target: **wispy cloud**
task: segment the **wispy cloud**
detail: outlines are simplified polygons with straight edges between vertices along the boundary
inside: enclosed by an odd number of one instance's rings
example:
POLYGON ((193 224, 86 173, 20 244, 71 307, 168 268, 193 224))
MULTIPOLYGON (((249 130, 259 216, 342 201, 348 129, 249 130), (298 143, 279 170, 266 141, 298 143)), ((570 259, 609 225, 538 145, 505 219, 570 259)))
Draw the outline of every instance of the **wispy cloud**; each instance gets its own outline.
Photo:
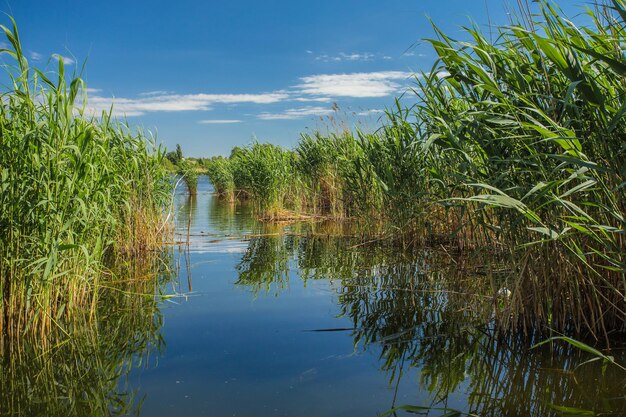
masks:
POLYGON ((205 120, 201 120, 197 122, 200 124, 226 124, 241 123, 242 121, 243 120, 233 119, 207 119, 205 120))
POLYGON ((102 90, 97 88, 85 87, 87 88, 81 89, 82 92, 86 92, 89 96, 102 92, 102 90))
POLYGON ((380 109, 367 109, 369 110, 361 111, 356 113, 357 116, 361 116, 363 117, 370 116, 383 113, 384 111, 380 109))
POLYGON ((384 97, 398 92, 413 74, 409 72, 395 71, 383 71, 381 72, 338 74, 325 74, 309 76, 301 78, 302 83, 294 87, 303 93, 318 96, 343 97, 365 98, 366 97, 384 97))
POLYGON ((334 100, 330 97, 293 97, 289 100, 299 102, 315 102, 328 103, 333 101, 334 100))
MULTIPOLYGON (((73 65, 76 61, 72 58, 58 54, 54 54, 50 56, 52 57, 51 58, 56 61, 63 61, 64 65, 73 65)), ((46 57, 41 53, 34 51, 30 51, 29 54, 30 59, 35 62, 39 62, 43 61, 46 57)), ((1 45, 0 45, 1 48, 3 46, 1 45)))
POLYGON ((237 104, 241 103, 270 104, 285 100, 290 96, 286 93, 278 92, 273 93, 258 94, 171 94, 146 96, 139 98, 125 98, 121 97, 115 98, 98 96, 96 95, 89 97, 86 110, 91 113, 98 114, 104 110, 108 111, 113 105, 114 115, 137 116, 152 112, 171 112, 209 110, 213 104, 237 104))
POLYGON ((152 96, 156 96, 172 94, 174 93, 172 91, 160 90, 154 90, 156 91, 151 91, 140 93, 139 92, 139 96, 146 97, 152 96))
POLYGON ((290 120, 299 119, 312 116, 319 117, 328 116, 334 112, 333 108, 316 106, 306 106, 308 107, 296 108, 288 109, 283 112, 277 113, 267 113, 267 112, 259 114, 257 117, 262 120, 290 120))
POLYGON ((414 51, 408 51, 402 54, 402 55, 406 57, 411 57, 415 56, 420 57, 426 57, 429 55, 422 53, 417 53, 414 51))
MULTIPOLYGON (((164 90, 149 91, 140 94, 136 97, 107 97, 98 90, 86 90, 89 94, 85 110, 89 114, 99 114, 112 108, 115 116, 132 117, 157 112, 209 111, 219 104, 231 105, 244 104, 253 104, 262 105, 289 102, 312 103, 308 106, 289 108, 283 111, 260 113, 257 117, 263 120, 287 120, 313 116, 327 116, 333 112, 332 108, 314 105, 314 103, 329 103, 338 98, 364 98, 385 97, 400 93, 410 84, 412 73, 400 71, 381 71, 379 72, 370 72, 335 74, 320 74, 302 77, 299 84, 288 89, 265 93, 243 94, 208 94, 204 93, 188 94, 177 94, 164 90)), ((206 119, 198 122, 204 124, 239 123, 243 121, 236 119, 206 119)))
POLYGON ((69 57, 63 56, 59 54, 53 54, 52 57, 54 59, 57 61, 62 61, 64 65, 71 65, 75 63, 74 59, 73 59, 69 57))
POLYGON ((315 58, 316 61, 329 62, 354 61, 370 61, 376 58, 376 54, 368 52, 364 52, 360 53, 356 52, 349 53, 341 52, 336 55, 331 55, 323 54, 316 57, 315 58))
POLYGON ((29 55, 30 55, 30 59, 33 61, 38 62, 42 60, 43 60, 44 56, 41 54, 37 52, 33 51, 31 51, 29 55))

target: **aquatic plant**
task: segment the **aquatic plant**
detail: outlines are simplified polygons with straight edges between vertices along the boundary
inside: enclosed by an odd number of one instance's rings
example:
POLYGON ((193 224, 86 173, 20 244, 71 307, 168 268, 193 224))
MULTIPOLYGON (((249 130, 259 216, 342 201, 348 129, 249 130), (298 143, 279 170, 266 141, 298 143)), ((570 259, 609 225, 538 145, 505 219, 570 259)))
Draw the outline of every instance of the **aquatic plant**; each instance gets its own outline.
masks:
POLYGON ((296 156, 296 170, 301 182, 302 206, 309 212, 338 219, 348 217, 360 210, 371 210, 373 189, 365 190, 362 186, 363 179, 359 178, 355 164, 362 156, 361 150, 350 132, 345 131, 339 134, 323 135, 319 133, 311 135, 303 133, 295 150, 296 156))
POLYGON ((65 318, 97 304, 99 284, 112 278, 108 266, 115 258, 136 256, 161 247, 162 238, 169 229, 164 222, 163 209, 169 199, 170 181, 162 166, 165 151, 155 146, 152 138, 112 119, 109 114, 89 115, 85 108, 86 89, 81 78, 75 76, 68 79, 63 62, 59 61, 56 74, 31 68, 23 52, 17 28, 14 21, 11 28, 1 26, 10 46, 0 51, 15 62, 14 66, 6 65, 11 87, 3 92, 0 108, 0 331, 5 341, 20 343, 32 336, 45 346, 53 328, 65 318))
POLYGON ((253 236, 237 267, 238 277, 236 284, 258 296, 273 297, 288 290, 296 273, 308 287, 315 280, 330 280, 337 297, 340 317, 350 320, 340 330, 348 332, 353 340, 355 354, 369 352, 379 355, 380 369, 388 376, 390 387, 403 386, 402 393, 413 380, 420 388, 414 404, 402 405, 408 399, 395 396, 388 412, 378 415, 413 414, 495 416, 540 416, 579 411, 583 413, 617 413, 624 408, 623 390, 626 376, 618 365, 625 357, 621 348, 614 350, 615 357, 568 338, 556 337, 542 344, 557 340, 569 341, 573 345, 557 344, 529 350, 529 340, 521 334, 501 334, 493 325, 493 312, 498 306, 493 290, 493 278, 481 273, 484 266, 482 259, 469 253, 452 261, 446 250, 418 247, 401 250, 387 240, 374 245, 358 245, 358 239, 341 236, 329 237, 314 224, 296 224, 288 226, 265 222, 263 232, 253 236), (600 359, 589 360, 589 353, 600 359), (591 386, 585 381, 596 381, 591 386))
POLYGON ((177 166, 177 173, 182 179, 186 184, 189 195, 193 196, 197 195, 198 174, 197 169, 198 167, 192 162, 188 160, 181 160, 177 166))
POLYGON ((547 327, 573 333, 589 333, 597 337, 625 329, 626 253, 624 237, 626 204, 623 193, 625 128, 623 123, 626 64, 621 48, 626 28, 624 2, 616 0, 613 4, 588 12, 594 26, 581 28, 565 18, 555 5, 540 3, 541 14, 531 29, 517 23, 501 29, 497 43, 492 43, 476 28, 466 29, 473 42, 456 42, 435 27, 437 38, 430 41, 440 58, 429 75, 418 81, 416 117, 425 122, 420 128, 432 181, 439 187, 436 193, 442 203, 457 207, 459 228, 453 232, 470 245, 496 245, 509 254, 512 270, 508 287, 512 289, 506 313, 501 318, 507 327, 520 327, 527 330, 547 327))
POLYGON ((303 135, 294 153, 258 144, 237 152, 236 167, 235 187, 246 189, 262 211, 286 207, 311 214, 356 220, 367 230, 404 243, 440 243, 461 251, 490 249, 492 253, 508 259, 504 284, 510 291, 497 318, 502 329, 516 329, 527 333, 549 329, 607 339, 611 333, 626 331, 626 239, 625 162, 626 62, 622 49, 626 33, 626 2, 619 0, 588 10, 587 26, 578 26, 551 3, 539 2, 534 16, 525 7, 509 26, 499 28, 494 43, 476 27, 465 28, 468 42, 454 40, 433 25, 436 38, 428 40, 439 58, 430 71, 415 78, 415 104, 407 108, 398 103, 388 111, 382 127, 374 132, 303 135))
POLYGON ((242 149, 231 158, 233 180, 236 192, 242 196, 251 197, 259 215, 267 219, 276 218, 284 210, 286 201, 294 201, 293 192, 293 185, 297 183, 294 167, 294 153, 275 145, 255 143, 250 146, 242 149))
POLYGON ((207 170, 207 175, 214 187, 215 191, 219 196, 228 201, 234 202, 235 198, 235 186, 233 173, 230 164, 230 159, 222 157, 216 157, 205 161, 204 164, 207 170))

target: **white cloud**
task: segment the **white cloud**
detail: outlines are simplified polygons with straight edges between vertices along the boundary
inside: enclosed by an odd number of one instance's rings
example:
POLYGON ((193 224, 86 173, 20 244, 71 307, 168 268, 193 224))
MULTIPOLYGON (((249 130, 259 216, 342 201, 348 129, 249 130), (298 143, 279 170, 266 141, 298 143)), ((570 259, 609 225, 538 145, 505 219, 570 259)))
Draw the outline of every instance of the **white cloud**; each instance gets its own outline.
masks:
POLYGON ((368 110, 367 110, 359 112, 356 113, 357 116, 370 116, 383 113, 384 111, 380 109, 370 109, 368 110))
POLYGON ((330 97, 294 97, 290 99, 291 101, 302 102, 318 102, 327 103, 332 101, 334 100, 330 97))
POLYGON ((63 56, 59 54, 53 54, 52 57, 54 59, 57 61, 62 61, 64 65, 71 65, 75 63, 74 59, 73 59, 69 57, 63 56))
POLYGON ((303 93, 319 96, 346 97, 362 98, 369 97, 382 97, 391 95, 401 90, 402 84, 415 74, 414 73, 398 71, 384 71, 380 72, 339 74, 323 74, 304 77, 301 78, 302 83, 295 87, 303 93))
POLYGON ((242 121, 243 120, 233 119, 207 119, 205 120, 201 120, 197 122, 200 124, 226 124, 241 123, 242 121))
MULTIPOLYGON (((260 105, 287 102, 312 103, 308 106, 292 108, 282 111, 260 113, 257 118, 264 120, 287 120, 313 116, 326 116, 334 112, 332 108, 313 105, 316 103, 331 103, 337 98, 361 98, 384 97, 402 93, 412 82, 413 73, 400 71, 371 72, 335 74, 320 74, 302 77, 299 84, 288 89, 256 94, 177 94, 163 90, 143 92, 136 97, 109 97, 94 89, 86 89, 89 94, 85 108, 87 114, 98 115, 113 108, 113 115, 130 117, 159 112, 207 111, 218 105, 256 104, 260 105)), ((205 124, 230 123, 240 123, 238 119, 220 120, 205 119, 198 122, 205 124)), ((373 114, 372 110, 367 114, 373 114)))
POLYGON ((315 57, 315 61, 330 62, 353 61, 370 61, 376 58, 375 54, 368 52, 358 53, 356 52, 348 53, 341 52, 337 55, 329 55, 325 54, 315 57))
POLYGON ((143 96, 145 97, 152 96, 156 96, 173 94, 173 92, 172 91, 160 90, 154 90, 156 91, 151 91, 140 93, 139 92, 139 96, 143 96))
POLYGON ((332 108, 316 106, 308 106, 301 108, 296 108, 288 109, 283 112, 279 113, 260 113, 257 117, 262 120, 290 120, 299 119, 312 116, 319 117, 327 116, 333 113, 335 111, 332 108))
POLYGON ((212 105, 220 103, 225 104, 250 103, 259 104, 270 104, 285 100, 289 97, 287 93, 279 92, 261 94, 189 94, 183 95, 177 94, 154 95, 138 98, 113 98, 94 95, 88 98, 86 109, 89 113, 98 114, 104 110, 108 111, 113 105, 114 115, 137 116, 152 112, 174 112, 185 111, 210 110, 212 105))
POLYGON ((87 87, 83 89, 85 90, 80 89, 89 95, 90 95, 94 94, 99 93, 103 90, 100 89, 87 87))
POLYGON ((41 54, 37 52, 34 51, 30 52, 30 57, 32 61, 38 62, 42 60, 44 58, 42 54, 41 54))
POLYGON ((414 51, 408 51, 402 54, 404 55, 402 56, 409 57, 415 56, 420 57, 427 57, 427 54, 421 53, 417 53, 414 51))

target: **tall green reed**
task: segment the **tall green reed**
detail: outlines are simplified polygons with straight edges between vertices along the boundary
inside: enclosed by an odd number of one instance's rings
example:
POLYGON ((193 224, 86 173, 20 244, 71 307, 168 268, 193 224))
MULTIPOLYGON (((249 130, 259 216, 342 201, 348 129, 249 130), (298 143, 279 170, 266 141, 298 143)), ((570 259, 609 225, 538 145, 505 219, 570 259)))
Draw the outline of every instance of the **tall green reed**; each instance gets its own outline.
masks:
POLYGON ((3 92, 0 104, 0 264, 0 330, 10 340, 18 340, 26 333, 36 335, 44 343, 54 324, 77 309, 89 308, 96 303, 98 283, 110 277, 107 266, 114 257, 137 255, 160 247, 161 236, 168 230, 161 211, 169 197, 169 179, 162 168, 163 150, 155 146, 151 138, 123 124, 116 122, 105 112, 98 118, 87 113, 84 100, 86 88, 79 77, 67 77, 63 61, 59 62, 56 74, 30 67, 23 53, 17 28, 14 21, 11 28, 1 26, 11 47, 0 51, 14 60, 16 65, 7 66, 8 89, 3 92))
POLYGON ((444 201, 462 207, 461 223, 473 245, 496 245, 509 252, 513 271, 509 285, 513 288, 508 314, 502 317, 511 326, 529 329, 538 325, 579 333, 589 332, 596 336, 624 330, 626 312, 624 305, 626 269, 625 265, 623 180, 625 172, 624 155, 624 58, 620 48, 625 28, 624 1, 614 1, 612 8, 602 8, 602 17, 590 11, 592 27, 579 28, 551 4, 542 3, 540 17, 531 31, 518 24, 501 29, 497 43, 493 44, 476 28, 466 29, 473 42, 456 42, 435 27, 437 38, 430 41, 439 56, 438 64, 431 73, 419 81, 417 117, 426 122, 421 131, 428 149, 428 164, 436 178, 442 179, 444 201))
POLYGON ((439 58, 429 72, 417 75, 414 88, 415 104, 408 109, 398 104, 388 112, 381 129, 371 133, 360 132, 337 135, 304 135, 295 151, 295 164, 284 164, 275 171, 268 161, 256 161, 244 170, 245 159, 239 159, 239 172, 247 171, 247 184, 272 176, 282 179, 271 199, 309 213, 356 219, 363 224, 382 224, 374 230, 405 242, 441 242, 462 251, 487 249, 508 261, 507 278, 503 284, 512 295, 505 300, 505 309, 497 318, 503 329, 530 331, 552 329, 599 338, 626 330, 626 251, 625 240, 626 132, 624 121, 626 110, 626 60, 623 53, 626 27, 626 2, 617 0, 588 11, 586 27, 574 24, 552 3, 540 2, 535 16, 525 7, 509 26, 499 28, 494 42, 474 26, 464 29, 469 41, 455 41, 433 24, 435 38, 428 40, 439 58), (252 168, 267 163, 264 169, 252 168))

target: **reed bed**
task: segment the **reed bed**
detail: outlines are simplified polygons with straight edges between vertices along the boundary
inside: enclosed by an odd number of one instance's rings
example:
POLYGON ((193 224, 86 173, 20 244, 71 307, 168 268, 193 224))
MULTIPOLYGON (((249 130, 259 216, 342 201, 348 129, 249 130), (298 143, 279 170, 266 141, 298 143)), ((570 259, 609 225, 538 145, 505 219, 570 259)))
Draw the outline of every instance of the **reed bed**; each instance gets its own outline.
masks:
POLYGON ((0 328, 3 346, 24 343, 32 336, 44 346, 53 329, 77 311, 93 309, 98 299, 98 286, 114 279, 109 266, 118 258, 131 258, 161 248, 162 237, 168 230, 163 210, 169 198, 170 181, 162 166, 164 151, 156 147, 152 138, 121 123, 115 122, 106 112, 97 117, 85 113, 86 88, 81 78, 68 76, 61 61, 55 73, 31 68, 23 52, 17 28, 14 21, 11 28, 1 27, 11 47, 0 51, 13 62, 5 66, 10 84, 2 93, 0 104, 0 275, 0 328))
POLYGON ((382 128, 373 133, 347 131, 333 135, 303 135, 294 151, 256 143, 224 159, 208 161, 209 175, 218 190, 223 189, 239 197, 252 198, 261 217, 272 219, 287 211, 353 220, 384 236, 406 243, 439 243, 460 251, 487 250, 506 260, 508 272, 502 286, 510 294, 498 319, 502 329, 530 333, 550 330, 608 340, 613 334, 626 332, 626 204, 625 200, 626 156, 626 59, 623 52, 626 30, 626 2, 618 0, 588 10, 587 26, 577 26, 552 3, 540 2, 536 16, 522 10, 519 20, 498 29, 494 42, 474 26, 465 29, 469 42, 455 41, 433 25, 435 37, 428 40, 439 57, 431 71, 416 76, 412 91, 416 103, 408 108, 398 103, 388 111, 382 128))

